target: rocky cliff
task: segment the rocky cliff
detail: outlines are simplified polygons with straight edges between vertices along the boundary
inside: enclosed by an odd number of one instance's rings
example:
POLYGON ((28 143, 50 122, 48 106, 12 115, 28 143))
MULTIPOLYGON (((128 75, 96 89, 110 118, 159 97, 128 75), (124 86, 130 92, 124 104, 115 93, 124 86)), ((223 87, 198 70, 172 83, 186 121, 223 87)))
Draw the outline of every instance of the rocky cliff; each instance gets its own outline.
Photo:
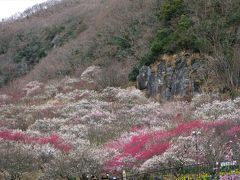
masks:
POLYGON ((150 66, 143 66, 140 70, 139 74, 137 77, 137 85, 138 89, 142 90, 146 90, 147 95, 150 97, 154 97, 161 101, 167 101, 177 97, 188 99, 192 97, 193 95, 202 91, 202 87, 206 82, 207 77, 209 72, 207 72, 206 64, 203 57, 198 54, 181 53, 177 55, 165 55, 160 58, 156 63, 150 66))

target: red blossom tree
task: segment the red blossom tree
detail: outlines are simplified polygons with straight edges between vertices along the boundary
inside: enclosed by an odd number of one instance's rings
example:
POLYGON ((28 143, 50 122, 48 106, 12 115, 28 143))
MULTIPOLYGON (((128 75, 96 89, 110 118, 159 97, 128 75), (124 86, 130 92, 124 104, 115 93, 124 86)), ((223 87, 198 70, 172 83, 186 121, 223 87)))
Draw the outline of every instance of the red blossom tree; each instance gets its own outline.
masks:
POLYGON ((54 146, 54 148, 55 148, 62 151, 67 152, 71 150, 71 146, 64 142, 59 136, 55 134, 48 137, 33 137, 26 134, 22 132, 16 132, 8 130, 4 130, 0 131, 0 138, 1 138, 8 141, 14 141, 21 142, 26 144, 30 144, 34 143, 39 144, 50 144, 54 146))
POLYGON ((106 148, 112 149, 118 153, 111 159, 106 162, 104 168, 107 170, 117 170, 122 167, 127 168, 139 167, 142 163, 156 155, 160 155, 167 151, 171 147, 171 143, 173 138, 177 138, 180 136, 191 136, 193 131, 199 130, 204 134, 213 130, 214 130, 215 134, 218 133, 229 140, 233 134, 240 132, 240 127, 233 123, 229 123, 228 121, 223 121, 207 122, 200 120, 195 120, 193 121, 178 124, 176 127, 168 130, 152 131, 140 132, 136 135, 134 135, 128 140, 124 139, 120 139, 107 145, 106 144, 106 148))

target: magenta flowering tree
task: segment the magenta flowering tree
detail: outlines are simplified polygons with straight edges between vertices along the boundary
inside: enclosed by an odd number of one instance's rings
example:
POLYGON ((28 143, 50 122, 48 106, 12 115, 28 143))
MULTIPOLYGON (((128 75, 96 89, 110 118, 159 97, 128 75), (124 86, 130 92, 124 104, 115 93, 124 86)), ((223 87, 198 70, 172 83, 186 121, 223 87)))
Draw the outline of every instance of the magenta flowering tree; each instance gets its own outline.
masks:
POLYGON ((126 138, 122 138, 112 143, 106 145, 106 149, 111 149, 115 154, 110 160, 106 161, 104 168, 110 171, 118 171, 124 169, 139 169, 147 161, 158 156, 161 159, 165 159, 165 163, 166 165, 168 160, 172 164, 179 164, 176 160, 182 161, 182 164, 189 162, 195 163, 211 161, 217 161, 225 158, 225 156, 231 147, 227 142, 235 140, 230 136, 226 136, 231 132, 238 132, 239 129, 234 127, 236 124, 225 121, 207 122, 198 120, 178 124, 175 128, 167 130, 152 131, 151 129, 146 129, 126 138), (184 141, 178 141, 179 137, 191 137, 191 141, 184 145, 184 141), (201 136, 195 138, 192 134, 193 131, 197 131, 201 132, 201 136), (171 152, 170 156, 165 153, 171 152), (174 151, 171 150, 173 147, 174 151))
POLYGON ((57 135, 52 135, 48 137, 36 137, 30 136, 21 131, 13 131, 7 130, 3 130, 1 131, 0 132, 0 138, 4 140, 9 141, 18 142, 26 144, 41 144, 39 145, 49 144, 53 146, 55 148, 64 152, 67 152, 71 150, 71 146, 67 144, 57 135))
POLYGON ((240 134, 240 126, 239 125, 237 126, 231 127, 230 129, 226 131, 226 134, 229 136, 233 136, 231 137, 236 136, 240 134))
POLYGON ((20 178, 24 172, 29 172, 38 171, 44 167, 53 160, 53 155, 64 154, 69 154, 72 149, 71 145, 65 142, 62 138, 55 134, 45 137, 43 135, 39 136, 35 135, 29 131, 30 132, 25 132, 18 130, 10 130, 6 129, 4 130, 0 130, 0 171, 4 176, 5 179, 16 179, 20 178))

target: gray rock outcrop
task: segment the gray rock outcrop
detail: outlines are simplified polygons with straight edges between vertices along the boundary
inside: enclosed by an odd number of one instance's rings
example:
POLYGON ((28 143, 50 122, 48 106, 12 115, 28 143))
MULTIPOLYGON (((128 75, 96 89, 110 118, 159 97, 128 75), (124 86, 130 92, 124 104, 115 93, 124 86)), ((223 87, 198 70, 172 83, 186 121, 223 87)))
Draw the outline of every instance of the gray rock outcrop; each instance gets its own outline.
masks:
POLYGON ((140 69, 140 73, 137 77, 137 88, 141 90, 146 89, 150 78, 151 76, 151 71, 150 67, 146 66, 144 66, 140 69))
POLYGON ((98 81, 99 77, 100 76, 102 75, 102 71, 101 67, 97 66, 96 66, 92 65, 94 66, 89 66, 81 75, 81 79, 90 83, 94 83, 98 81))
POLYGON ((199 59, 189 60, 189 57, 183 56, 178 56, 174 61, 170 63, 165 60, 161 60, 155 67, 155 71, 151 68, 147 66, 143 66, 140 70, 139 74, 137 77, 137 85, 138 89, 143 90, 145 89, 148 96, 151 97, 157 97, 161 101, 167 101, 172 99, 175 97, 179 97, 186 98, 191 97, 195 94, 201 92, 200 86, 203 81, 206 74, 203 61, 199 59))

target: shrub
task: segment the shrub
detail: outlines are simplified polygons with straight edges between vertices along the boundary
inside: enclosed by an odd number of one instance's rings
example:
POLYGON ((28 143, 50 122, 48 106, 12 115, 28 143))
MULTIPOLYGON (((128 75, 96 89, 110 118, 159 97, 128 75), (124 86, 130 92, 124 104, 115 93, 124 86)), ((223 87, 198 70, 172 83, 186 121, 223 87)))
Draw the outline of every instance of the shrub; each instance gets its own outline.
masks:
POLYGON ((136 79, 139 73, 139 68, 135 66, 132 70, 128 76, 129 81, 136 81, 136 79))
MULTIPOLYGON (((189 49, 198 50, 198 46, 197 39, 194 34, 192 26, 193 26, 193 23, 189 16, 186 13, 186 8, 184 2, 181 0, 165 0, 161 8, 160 9, 159 18, 162 24, 161 29, 157 33, 151 44, 150 52, 141 58, 140 62, 140 66, 145 65, 149 65, 153 63, 159 54, 168 53, 173 53, 180 50, 185 49, 189 49)), ((134 75, 132 79, 135 79, 134 75)))
POLYGON ((124 69, 121 64, 117 62, 113 62, 112 64, 105 68, 103 70, 99 75, 96 80, 97 84, 97 86, 101 89, 108 87, 118 87, 123 86, 127 84, 127 76, 124 69))
POLYGON ((192 21, 191 20, 188 15, 184 15, 182 14, 177 20, 175 24, 170 27, 166 26, 159 30, 152 44, 151 48, 151 52, 156 55, 162 54, 165 53, 173 53, 180 50, 185 49, 189 49, 198 50, 198 44, 192 27, 193 25, 192 21))
POLYGON ((123 49, 130 48, 131 46, 131 45, 127 37, 119 36, 114 36, 113 39, 113 44, 115 44, 119 46, 123 49))
POLYGON ((158 55, 159 54, 164 53, 166 52, 166 48, 168 45, 169 47, 172 41, 173 43, 174 38, 173 37, 173 31, 171 29, 167 28, 164 28, 158 31, 156 36, 152 44, 151 48, 151 52, 154 54, 158 55))
POLYGON ((185 7, 183 2, 185 1, 181 0, 165 0, 163 3, 163 4, 160 9, 159 19, 165 21, 163 22, 168 23, 171 19, 176 17, 182 14, 183 14, 185 7))
POLYGON ((148 53, 142 57, 140 61, 140 65, 149 65, 154 62, 156 55, 153 53, 148 53))

